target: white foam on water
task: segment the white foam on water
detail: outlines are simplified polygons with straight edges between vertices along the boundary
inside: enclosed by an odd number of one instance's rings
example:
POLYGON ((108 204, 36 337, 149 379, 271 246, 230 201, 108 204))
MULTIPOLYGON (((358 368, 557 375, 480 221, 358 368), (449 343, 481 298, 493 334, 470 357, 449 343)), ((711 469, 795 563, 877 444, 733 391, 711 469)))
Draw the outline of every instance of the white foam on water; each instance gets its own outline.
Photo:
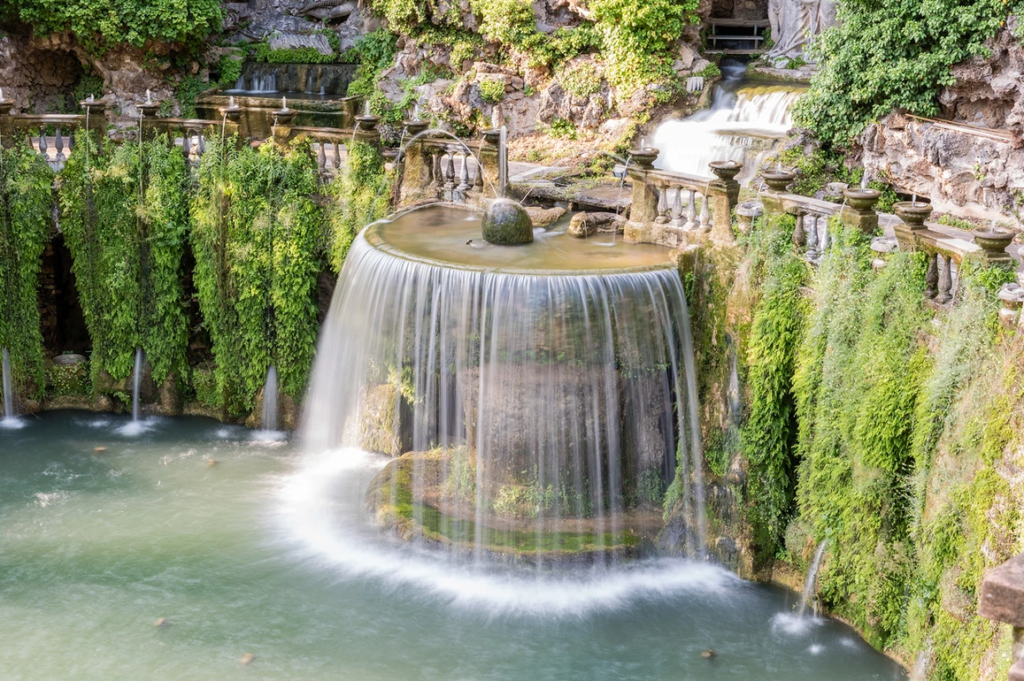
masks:
POLYGON ((258 430, 251 433, 250 440, 257 443, 279 443, 287 441, 288 434, 286 431, 274 430, 258 430))
POLYGON ((115 429, 114 433, 127 437, 136 437, 145 433, 153 429, 158 423, 157 419, 150 418, 133 420, 115 429))
POLYGON ((57 491, 48 493, 36 493, 34 496, 36 504, 41 507, 44 508, 57 503, 62 503, 68 499, 68 492, 61 490, 57 491))
POLYGON ((820 655, 825 649, 824 645, 818 644, 812 644, 808 649, 808 653, 812 655, 820 655))
POLYGON ((368 533, 374 531, 358 518, 366 482, 388 462, 387 458, 348 447, 319 456, 308 456, 293 473, 286 477, 278 492, 283 540, 297 543, 303 556, 322 566, 347 577, 374 577, 390 587, 411 586, 452 607, 484 611, 490 614, 577 616, 596 611, 617 609, 634 600, 687 592, 724 595, 744 582, 731 572, 710 564, 678 559, 657 559, 618 569, 577 572, 571 575, 525 573, 499 568, 486 569, 457 565, 408 545, 392 546, 368 533), (346 491, 358 491, 357 499, 346 491))
POLYGON ((27 420, 14 416, 16 417, 8 417, 0 418, 0 429, 13 430, 20 429, 28 425, 27 420))
POLYGON ((772 630, 795 636, 802 636, 825 623, 824 619, 817 617, 802 616, 796 613, 788 612, 784 612, 776 615, 772 620, 772 630))

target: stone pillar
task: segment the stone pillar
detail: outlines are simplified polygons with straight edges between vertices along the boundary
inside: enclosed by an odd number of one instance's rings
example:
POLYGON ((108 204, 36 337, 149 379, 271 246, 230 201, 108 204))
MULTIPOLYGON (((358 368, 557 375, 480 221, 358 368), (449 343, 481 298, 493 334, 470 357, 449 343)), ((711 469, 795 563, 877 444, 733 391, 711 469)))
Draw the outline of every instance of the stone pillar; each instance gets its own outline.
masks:
POLYGON ((377 127, 381 119, 379 116, 369 115, 365 115, 356 117, 357 125, 354 134, 354 140, 364 142, 379 147, 381 140, 381 135, 377 127))
POLYGON ((839 214, 845 226, 856 228, 868 235, 873 235, 877 230, 879 223, 875 205, 881 196, 879 191, 867 188, 849 188, 843 191, 847 203, 839 214))
POLYGON ((493 198, 496 192, 500 195, 501 170, 500 165, 500 129, 488 129, 483 132, 483 140, 478 153, 481 170, 483 174, 483 192, 486 197, 493 198))
POLYGON ((406 131, 406 135, 403 141, 403 155, 398 171, 400 175, 398 194, 395 203, 396 207, 412 205, 430 196, 429 190, 433 178, 432 169, 432 160, 426 152, 422 141, 418 140, 410 144, 409 140, 427 129, 428 123, 424 121, 405 121, 404 126, 406 131))
POLYGON ((13 129, 11 123, 10 112, 13 107, 14 102, 10 99, 0 99, 0 135, 2 135, 2 140, 3 144, 8 145, 12 144, 13 140, 13 129))
POLYGON ((1008 624, 1013 627, 1013 639, 1012 656, 1014 661, 1009 672, 1009 681, 1024 681, 1024 554, 1021 554, 987 573, 983 580, 979 595, 978 614, 988 619, 1008 624))
POLYGON ((629 152, 629 157, 633 162, 627 164, 627 172, 632 182, 631 208, 629 218, 624 228, 624 240, 633 243, 654 243, 654 227, 658 214, 659 193, 650 183, 648 174, 653 168, 653 163, 659 152, 655 149, 636 149, 629 152))
POLYGON ((731 243, 735 241, 732 229, 732 212, 738 202, 740 187, 735 178, 743 168, 742 164, 731 161, 710 163, 709 167, 717 178, 709 184, 707 199, 710 203, 711 215, 711 239, 716 242, 723 243, 731 243))

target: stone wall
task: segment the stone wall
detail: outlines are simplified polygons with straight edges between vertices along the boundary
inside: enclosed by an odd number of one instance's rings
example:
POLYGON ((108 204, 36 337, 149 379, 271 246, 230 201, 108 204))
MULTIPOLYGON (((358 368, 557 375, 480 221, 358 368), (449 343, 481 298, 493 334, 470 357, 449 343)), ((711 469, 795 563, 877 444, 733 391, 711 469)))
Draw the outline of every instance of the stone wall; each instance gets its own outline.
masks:
POLYGON ((943 89, 939 97, 943 117, 957 123, 996 131, 974 133, 913 118, 897 112, 868 127, 859 140, 865 165, 872 176, 885 176, 901 190, 930 198, 936 210, 964 216, 1020 222, 1020 211, 1024 206, 1024 49, 1013 35, 1018 19, 1011 17, 1006 28, 989 43, 992 53, 987 57, 976 57, 952 67, 956 83, 943 89))

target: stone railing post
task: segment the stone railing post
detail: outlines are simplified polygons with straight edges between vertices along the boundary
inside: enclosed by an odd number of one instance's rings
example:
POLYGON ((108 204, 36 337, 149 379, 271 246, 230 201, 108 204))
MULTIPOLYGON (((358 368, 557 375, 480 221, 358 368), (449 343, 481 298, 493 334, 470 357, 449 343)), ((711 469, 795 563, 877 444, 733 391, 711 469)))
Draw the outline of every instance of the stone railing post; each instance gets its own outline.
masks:
POLYGON ((0 134, 3 137, 2 142, 10 145, 13 140, 10 112, 15 102, 9 98, 0 98, 0 134))
POLYGON ((410 144, 410 140, 426 130, 429 125, 427 121, 415 120, 404 121, 405 135, 402 146, 402 155, 398 163, 397 171, 399 175, 397 196, 394 197, 396 207, 412 205, 430 196, 430 186, 433 179, 432 170, 432 160, 425 152, 423 141, 418 140, 410 144))
POLYGON ((101 99, 99 100, 84 100, 79 103, 87 113, 87 132, 95 132, 97 141, 102 139, 106 132, 106 119, 105 115, 106 107, 106 102, 101 99))
POLYGON ((501 134, 500 128, 493 128, 482 131, 483 141, 480 146, 478 156, 481 168, 484 195, 492 198, 496 192, 500 197, 503 191, 500 185, 502 179, 500 146, 501 134))
POLYGON ((983 579, 979 595, 978 614, 982 617, 999 622, 1009 624, 1013 627, 1013 643, 1012 652, 1013 662, 1009 674, 1010 681, 1024 681, 1024 554, 1021 554, 988 572, 983 579))
POLYGON ((759 197, 767 214, 781 214, 785 212, 784 204, 782 195, 787 194, 788 186, 795 180, 796 174, 791 170, 779 168, 773 171, 763 171, 761 175, 768 189, 762 192, 759 197))
POLYGON ((661 194, 649 181, 648 176, 659 153, 657 149, 636 149, 629 152, 632 162, 627 165, 627 171, 632 181, 631 205, 629 218, 624 228, 624 239, 629 242, 653 242, 648 227, 655 223, 659 215, 658 207, 661 194))
POLYGON ((877 190, 866 188, 848 188, 843 192, 847 203, 839 214, 845 226, 856 228, 868 235, 874 234, 879 224, 878 214, 874 208, 882 194, 877 190))
POLYGON ((364 115, 356 117, 357 122, 354 134, 354 140, 364 142, 379 147, 381 142, 381 134, 377 127, 381 120, 380 116, 372 115, 364 115))
POLYGON ((732 213, 738 202, 740 185, 735 179, 742 169, 742 164, 733 161, 711 162, 709 166, 716 177, 709 185, 706 199, 711 205, 711 240, 722 243, 731 243, 735 241, 732 229, 732 213))

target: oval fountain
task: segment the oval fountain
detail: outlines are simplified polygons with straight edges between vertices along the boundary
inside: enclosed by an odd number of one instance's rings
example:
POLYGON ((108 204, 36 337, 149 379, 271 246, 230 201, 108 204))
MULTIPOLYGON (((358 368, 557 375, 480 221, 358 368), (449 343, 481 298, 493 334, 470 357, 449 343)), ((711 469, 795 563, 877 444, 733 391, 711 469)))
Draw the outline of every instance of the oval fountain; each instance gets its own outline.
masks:
POLYGON ((650 553, 662 524, 661 500, 679 471, 684 501, 692 510, 686 550, 695 557, 704 551, 699 451, 693 357, 682 282, 664 247, 627 244, 612 234, 577 240, 567 235, 563 226, 532 230, 525 212, 510 200, 496 200, 485 215, 446 206, 424 207, 369 226, 356 240, 346 261, 322 335, 310 391, 303 435, 306 450, 320 452, 341 448, 376 452, 378 471, 362 492, 375 525, 418 547, 429 547, 458 562, 480 561, 549 566, 609 566, 650 553))

